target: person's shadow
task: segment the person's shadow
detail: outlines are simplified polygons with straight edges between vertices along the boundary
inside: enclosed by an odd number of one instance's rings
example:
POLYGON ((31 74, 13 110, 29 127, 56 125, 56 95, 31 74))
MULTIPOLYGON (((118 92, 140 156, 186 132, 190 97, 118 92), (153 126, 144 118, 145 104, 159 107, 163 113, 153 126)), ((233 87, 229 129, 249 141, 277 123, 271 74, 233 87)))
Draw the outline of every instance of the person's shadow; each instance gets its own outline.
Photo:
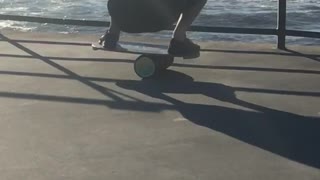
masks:
POLYGON ((265 107, 237 99, 233 88, 222 84, 199 82, 195 82, 193 78, 184 74, 172 71, 169 71, 160 78, 156 80, 135 81, 131 80, 125 81, 118 81, 117 85, 122 88, 136 91, 152 97, 164 100, 173 104, 174 108, 182 114, 188 120, 198 125, 207 127, 213 130, 218 131, 242 141, 287 158, 313 167, 320 168, 320 145, 319 141, 320 137, 320 118, 302 116, 295 114, 265 107), (202 94, 215 99, 231 103, 253 110, 249 111, 224 107, 212 105, 189 103, 182 102, 167 95, 164 93, 195 94, 202 94))

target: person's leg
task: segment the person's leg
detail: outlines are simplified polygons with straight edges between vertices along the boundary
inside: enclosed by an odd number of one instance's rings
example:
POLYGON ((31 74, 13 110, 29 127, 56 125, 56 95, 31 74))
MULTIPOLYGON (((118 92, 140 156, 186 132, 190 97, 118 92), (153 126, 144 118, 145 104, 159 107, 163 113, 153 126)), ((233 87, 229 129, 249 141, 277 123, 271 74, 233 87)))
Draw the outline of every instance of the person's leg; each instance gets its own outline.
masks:
POLYGON ((180 17, 174 30, 173 37, 174 38, 177 40, 182 41, 186 38, 186 32, 193 22, 205 5, 207 1, 208 0, 189 0, 187 1, 192 1, 192 4, 187 7, 182 13, 180 17))
POLYGON ((186 8, 183 11, 179 19, 173 32, 172 40, 171 40, 169 49, 168 50, 169 54, 171 54, 175 56, 189 57, 196 57, 200 55, 200 46, 196 44, 194 44, 191 40, 186 37, 186 32, 205 5, 207 1, 208 0, 186 0, 191 2, 190 3, 192 4, 188 4, 186 8))
POLYGON ((115 48, 119 39, 121 31, 120 30, 120 29, 117 25, 114 19, 111 18, 110 26, 109 28, 101 38, 100 37, 99 43, 105 47, 106 48, 115 48))

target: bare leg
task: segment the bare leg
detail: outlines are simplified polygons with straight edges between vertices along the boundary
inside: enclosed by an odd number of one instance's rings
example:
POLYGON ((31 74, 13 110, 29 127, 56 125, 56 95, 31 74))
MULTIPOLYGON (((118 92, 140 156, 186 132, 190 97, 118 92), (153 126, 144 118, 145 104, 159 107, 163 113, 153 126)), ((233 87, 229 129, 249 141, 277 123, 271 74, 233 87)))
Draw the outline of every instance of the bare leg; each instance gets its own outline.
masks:
POLYGON ((111 18, 111 22, 108 32, 109 30, 109 33, 117 35, 120 35, 120 29, 115 22, 116 21, 112 19, 114 18, 111 18))
POLYGON ((189 39, 186 36, 186 32, 205 5, 207 1, 208 0, 189 0, 189 1, 194 4, 189 4, 187 8, 183 10, 175 28, 172 37, 168 51, 168 53, 174 56, 182 57, 187 58, 195 58, 200 56, 200 49, 201 49, 199 45, 195 44, 189 39))
POLYGON ((191 6, 183 12, 182 13, 178 21, 174 31, 173 34, 173 38, 179 41, 183 41, 186 37, 186 32, 193 22, 205 5, 207 1, 208 0, 193 0, 194 2, 193 6, 191 6))
POLYGON ((111 48, 115 47, 117 42, 118 42, 120 35, 121 32, 120 29, 112 18, 111 19, 111 23, 109 28, 105 33, 100 39, 99 43, 105 46, 106 47, 111 48))

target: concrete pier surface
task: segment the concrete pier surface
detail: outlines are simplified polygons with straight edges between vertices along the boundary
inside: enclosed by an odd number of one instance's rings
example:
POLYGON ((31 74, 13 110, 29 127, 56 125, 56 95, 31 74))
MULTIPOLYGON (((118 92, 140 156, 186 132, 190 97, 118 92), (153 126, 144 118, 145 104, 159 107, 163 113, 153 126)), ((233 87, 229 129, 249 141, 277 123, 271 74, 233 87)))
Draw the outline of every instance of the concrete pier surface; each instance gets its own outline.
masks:
MULTIPOLYGON (((320 180, 320 47, 292 46, 285 50, 277 50, 273 44, 265 44, 217 42, 202 42, 201 57, 193 60, 185 60, 177 59, 172 67, 158 79, 142 80, 134 74, 133 65, 136 55, 92 50, 90 44, 100 37, 89 35, 7 32, 3 31, 0 38, 0 180, 7 180, 157 180, 290 180, 320 180)), ((167 44, 166 40, 126 36, 123 41, 167 44)))

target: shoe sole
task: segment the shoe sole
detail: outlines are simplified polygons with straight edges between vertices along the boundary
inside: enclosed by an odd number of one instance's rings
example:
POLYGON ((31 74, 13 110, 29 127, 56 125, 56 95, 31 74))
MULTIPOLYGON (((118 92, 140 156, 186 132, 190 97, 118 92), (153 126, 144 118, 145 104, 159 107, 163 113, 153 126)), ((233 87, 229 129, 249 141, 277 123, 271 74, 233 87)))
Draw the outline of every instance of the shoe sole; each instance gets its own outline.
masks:
POLYGON ((184 59, 194 59, 200 57, 200 52, 198 52, 190 54, 185 54, 173 53, 169 51, 168 50, 168 54, 174 57, 182 57, 184 59))

